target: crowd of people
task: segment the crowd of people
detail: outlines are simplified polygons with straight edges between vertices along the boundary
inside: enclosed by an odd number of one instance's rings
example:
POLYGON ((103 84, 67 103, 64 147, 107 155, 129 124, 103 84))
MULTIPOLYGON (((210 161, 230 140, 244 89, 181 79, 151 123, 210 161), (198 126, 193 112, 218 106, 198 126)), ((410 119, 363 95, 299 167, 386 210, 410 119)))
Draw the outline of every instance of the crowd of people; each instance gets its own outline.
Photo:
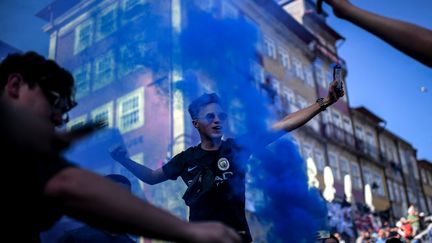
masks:
MULTIPOLYGON (((346 243, 355 241, 355 243, 394 243, 398 242, 409 243, 427 243, 432 241, 432 217, 426 217, 424 213, 419 213, 414 205, 410 205, 407 211, 407 215, 405 217, 401 217, 395 224, 389 224, 388 221, 384 221, 381 225, 372 225, 366 229, 358 230, 358 235, 356 239, 348 237, 342 233, 338 232, 334 232, 332 235, 332 240, 337 239, 337 242, 342 243, 346 243)), ((331 242, 330 239, 325 243, 331 242)))

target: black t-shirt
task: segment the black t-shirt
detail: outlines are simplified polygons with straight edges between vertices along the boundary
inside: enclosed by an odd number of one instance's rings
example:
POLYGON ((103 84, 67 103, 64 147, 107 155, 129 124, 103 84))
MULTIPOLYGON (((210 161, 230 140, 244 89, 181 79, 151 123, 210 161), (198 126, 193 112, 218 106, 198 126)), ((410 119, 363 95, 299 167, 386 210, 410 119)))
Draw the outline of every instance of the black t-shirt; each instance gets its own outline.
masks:
POLYGON ((7 166, 9 175, 7 177, 9 182, 3 192, 2 199, 2 206, 4 223, 4 227, 6 234, 13 236, 17 242, 40 242, 39 232, 49 229, 63 214, 63 209, 59 207, 59 203, 45 197, 43 191, 48 181, 55 175, 62 170, 73 165, 60 158, 45 158, 41 159, 29 158, 27 156, 17 155, 7 166))
POLYGON ((189 187, 200 172, 204 169, 210 170, 213 174, 214 180, 209 190, 200 197, 195 204, 190 205, 190 221, 201 221, 214 220, 222 222, 238 231, 242 235, 245 242, 250 242, 251 238, 245 214, 245 162, 249 154, 248 152, 238 146, 232 138, 222 142, 220 149, 216 151, 207 151, 202 149, 200 145, 192 147, 177 155, 161 168, 170 179, 174 180, 180 176, 186 184, 189 187))

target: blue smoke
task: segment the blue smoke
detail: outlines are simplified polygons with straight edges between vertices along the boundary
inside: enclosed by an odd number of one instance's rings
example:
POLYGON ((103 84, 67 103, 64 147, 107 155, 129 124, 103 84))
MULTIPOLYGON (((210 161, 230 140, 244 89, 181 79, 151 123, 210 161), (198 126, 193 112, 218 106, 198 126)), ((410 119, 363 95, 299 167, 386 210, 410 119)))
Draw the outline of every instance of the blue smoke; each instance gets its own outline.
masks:
MULTIPOLYGON (((220 95, 231 119, 231 135, 238 138, 240 143, 249 150, 254 152, 254 159, 243 163, 249 163, 251 183, 249 187, 260 192, 263 197, 252 202, 255 206, 255 213, 261 223, 271 227, 266 242, 315 242, 315 232, 324 227, 327 213, 325 204, 321 198, 318 191, 308 188, 305 164, 292 142, 286 137, 280 139, 263 149, 262 141, 278 137, 282 134, 272 134, 268 132, 269 124, 277 118, 270 112, 271 102, 264 91, 257 89, 260 85, 253 79, 252 70, 253 61, 257 62, 257 51, 256 47, 260 37, 258 30, 246 22, 239 19, 218 19, 209 14, 190 8, 188 12, 188 25, 184 27, 180 39, 182 54, 183 67, 189 74, 196 73, 199 78, 195 78, 194 83, 199 82, 202 92, 215 92, 220 95)), ((188 87, 196 89, 192 84, 182 86, 185 95, 195 94, 197 96, 202 93, 187 92, 188 87)), ((197 97, 187 97, 188 101, 197 97)))

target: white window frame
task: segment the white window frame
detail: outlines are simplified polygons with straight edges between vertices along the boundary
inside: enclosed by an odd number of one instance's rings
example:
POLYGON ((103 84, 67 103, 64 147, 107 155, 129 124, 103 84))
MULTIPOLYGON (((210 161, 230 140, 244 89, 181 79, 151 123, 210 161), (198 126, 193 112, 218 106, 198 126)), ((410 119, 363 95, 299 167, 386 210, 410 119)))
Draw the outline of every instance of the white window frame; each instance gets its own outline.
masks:
POLYGON ((276 46, 275 41, 268 37, 264 37, 264 47, 266 55, 270 57, 271 58, 275 59, 277 58, 276 51, 276 46))
POLYGON ((349 175, 351 175, 350 166, 350 162, 345 157, 341 156, 342 157, 339 157, 340 168, 342 176, 343 177, 348 174, 349 175))
POLYGON ((102 113, 108 112, 107 113, 107 118, 106 122, 108 127, 110 127, 110 128, 114 126, 113 111, 114 103, 115 102, 111 101, 99 107, 98 107, 91 112, 91 118, 93 121, 100 120, 96 117, 99 115, 102 113))
POLYGON ((73 74, 75 81, 76 92, 75 96, 77 100, 89 94, 90 90, 91 74, 91 63, 86 63, 81 66, 74 71, 73 74), (81 75, 84 75, 84 79, 80 78, 81 75), (86 88, 81 89, 82 84, 86 88))
POLYGON ((86 124, 87 122, 87 114, 83 114, 83 115, 77 117, 69 121, 66 125, 66 129, 69 131, 76 126, 79 125, 78 127, 79 127, 86 124))
POLYGON ((287 69, 291 69, 292 66, 289 54, 287 50, 283 48, 279 48, 279 55, 282 66, 287 69))
POLYGON ((303 64, 299 58, 295 56, 294 55, 293 59, 295 74, 299 79, 304 80, 304 77, 303 64))
POLYGON ((333 152, 329 152, 328 155, 329 161, 329 165, 334 173, 334 177, 339 181, 341 180, 340 170, 339 167, 339 163, 336 154, 333 152))
POLYGON ((363 188, 362 187, 362 183, 361 179, 360 168, 358 164, 354 162, 352 162, 351 165, 352 184, 354 188, 359 189, 363 188))
POLYGON ((121 133, 129 132, 138 128, 144 125, 145 118, 145 114, 144 109, 145 109, 144 98, 144 87, 141 87, 117 99, 116 104, 117 102, 117 126, 121 133), (138 117, 136 122, 126 127, 123 123, 122 118, 127 115, 130 115, 136 112, 138 117), (124 104, 127 102, 131 102, 132 99, 137 99, 138 105, 130 110, 128 110, 124 114, 124 104))
POLYGON ((317 167, 317 168, 319 171, 323 171, 325 166, 326 166, 325 163, 324 157, 323 153, 321 149, 315 148, 314 151, 314 155, 317 167))
POLYGON ((343 124, 342 120, 341 115, 337 110, 333 109, 331 111, 331 119, 333 124, 337 127, 343 129, 343 124))
POLYGON ((114 55, 113 51, 110 51, 105 54, 97 58, 95 62, 95 77, 96 77, 93 83, 92 90, 97 90, 103 88, 114 80, 114 70, 115 64, 114 55), (108 74, 106 77, 102 76, 102 72, 107 72, 105 71, 109 69, 108 74), (102 69, 104 67, 100 67, 106 64, 107 61, 109 66, 110 67, 102 69))
POLYGON ((344 130, 350 134, 353 134, 352 128, 352 124, 351 120, 348 116, 342 115, 342 119, 343 125, 344 130))
POLYGON ((115 3, 107 7, 97 15, 97 21, 96 36, 96 40, 98 41, 105 38, 113 33, 117 30, 118 26, 118 5, 119 4, 115 3), (107 31, 109 32, 103 33, 101 30, 102 26, 102 22, 106 16, 110 15, 111 13, 113 17, 111 30, 107 31))
POLYGON ((313 77, 313 73, 310 67, 305 67, 304 70, 305 76, 304 74, 305 78, 305 83, 311 87, 315 88, 315 85, 313 77))
POLYGON ((311 145, 307 143, 303 143, 303 151, 302 155, 303 153, 303 158, 305 161, 309 158, 315 159, 314 158, 311 145))
POLYGON ((75 55, 86 49, 92 45, 93 44, 94 26, 94 22, 92 18, 86 20, 81 23, 75 28, 74 51, 74 55, 75 55), (87 44, 83 44, 81 40, 82 31, 86 29, 86 28, 90 28, 90 30, 88 33, 88 37, 89 39, 87 44))

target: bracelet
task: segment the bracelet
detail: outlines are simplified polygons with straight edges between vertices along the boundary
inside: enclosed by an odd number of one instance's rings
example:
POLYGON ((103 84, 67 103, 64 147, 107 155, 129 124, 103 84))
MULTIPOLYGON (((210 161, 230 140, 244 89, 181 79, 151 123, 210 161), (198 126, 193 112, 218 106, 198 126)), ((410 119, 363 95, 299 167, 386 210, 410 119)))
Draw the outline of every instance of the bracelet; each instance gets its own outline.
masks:
POLYGON ((316 103, 318 103, 320 107, 320 111, 322 111, 326 110, 326 105, 324 103, 324 98, 318 98, 316 101, 316 103))

